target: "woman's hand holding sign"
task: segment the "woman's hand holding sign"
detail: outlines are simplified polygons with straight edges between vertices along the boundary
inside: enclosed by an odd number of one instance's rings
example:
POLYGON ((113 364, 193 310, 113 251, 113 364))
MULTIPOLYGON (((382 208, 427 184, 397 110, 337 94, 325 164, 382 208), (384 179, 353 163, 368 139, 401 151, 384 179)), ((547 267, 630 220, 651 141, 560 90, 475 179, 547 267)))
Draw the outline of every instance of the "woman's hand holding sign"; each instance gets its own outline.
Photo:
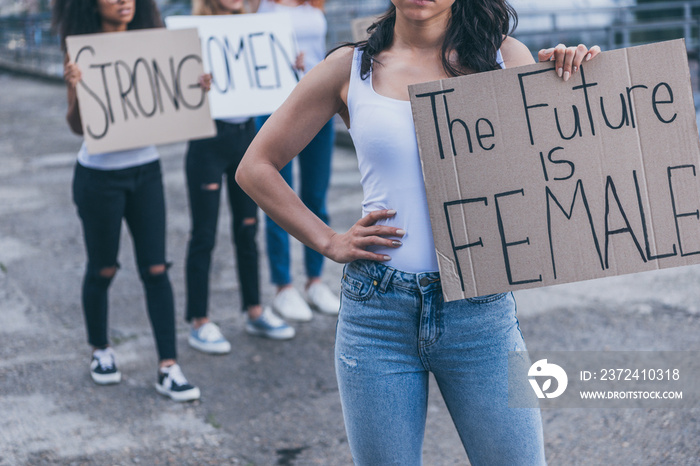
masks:
POLYGON ((75 88, 80 80, 82 79, 82 74, 80 69, 77 64, 67 61, 69 60, 66 56, 66 62, 64 66, 64 72, 63 76, 65 81, 70 87, 75 88))
POLYGON ((539 62, 551 61, 555 61, 555 68, 559 77, 566 81, 577 72, 584 61, 589 61, 602 51, 598 45, 589 48, 581 43, 577 47, 572 46, 568 47, 563 44, 560 44, 553 48, 539 50, 538 57, 539 62))

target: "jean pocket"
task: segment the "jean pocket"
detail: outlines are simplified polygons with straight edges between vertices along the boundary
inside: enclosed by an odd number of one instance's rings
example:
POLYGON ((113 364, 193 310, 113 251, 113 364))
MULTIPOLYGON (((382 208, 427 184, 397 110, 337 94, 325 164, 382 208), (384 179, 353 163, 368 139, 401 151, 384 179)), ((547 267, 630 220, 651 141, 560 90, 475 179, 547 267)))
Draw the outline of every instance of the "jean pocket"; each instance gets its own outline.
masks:
POLYGON ((342 294, 349 299, 356 301, 363 301, 369 299, 373 294, 376 287, 376 281, 369 277, 365 276, 357 276, 353 277, 345 273, 342 278, 341 283, 342 294))
POLYGON ((478 297, 468 298, 467 301, 477 304, 484 304, 493 302, 503 298, 509 293, 505 292, 503 293, 492 294, 480 296, 478 297))

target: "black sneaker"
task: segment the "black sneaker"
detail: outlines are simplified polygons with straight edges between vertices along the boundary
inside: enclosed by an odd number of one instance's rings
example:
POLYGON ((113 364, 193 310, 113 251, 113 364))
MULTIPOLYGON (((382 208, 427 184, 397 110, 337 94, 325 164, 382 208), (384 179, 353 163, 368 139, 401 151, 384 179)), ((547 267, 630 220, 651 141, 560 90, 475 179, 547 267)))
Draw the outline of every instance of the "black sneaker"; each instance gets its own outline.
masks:
POLYGON ((90 373, 94 382, 101 385, 115 384, 121 382, 121 374, 116 366, 114 353, 111 347, 106 347, 108 348, 95 350, 93 354, 90 366, 90 373))
POLYGON ((155 385, 156 390, 162 395, 170 397, 172 400, 180 402, 196 400, 200 398, 200 389, 188 383, 178 364, 175 364, 170 366, 158 369, 158 381, 155 385))

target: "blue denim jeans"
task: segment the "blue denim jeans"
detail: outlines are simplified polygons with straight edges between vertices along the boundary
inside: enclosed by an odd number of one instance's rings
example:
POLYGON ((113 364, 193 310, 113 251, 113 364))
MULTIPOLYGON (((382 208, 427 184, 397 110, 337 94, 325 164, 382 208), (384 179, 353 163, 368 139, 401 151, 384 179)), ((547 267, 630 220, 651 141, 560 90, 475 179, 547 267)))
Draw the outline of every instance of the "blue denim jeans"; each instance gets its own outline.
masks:
MULTIPOLYGON (((300 180, 300 198, 309 209, 327 224, 329 219, 326 207, 326 199, 331 173, 332 152, 335 136, 332 119, 330 120, 296 158, 299 164, 300 180)), ((290 264, 290 245, 289 234, 267 216, 266 221, 266 242, 272 283, 279 286, 291 283, 290 264)), ((307 277, 312 278, 321 276, 324 258, 321 254, 305 246, 304 251, 305 257, 305 269, 307 277)), ((293 187, 292 161, 279 171, 282 176, 289 185, 293 187)), ((259 129, 268 117, 261 117, 256 121, 259 129)))
MULTIPOLYGON (((511 292, 445 303, 443 299, 439 274, 434 272, 417 274, 405 273, 376 262, 358 261, 346 265, 342 282, 342 300, 336 335, 335 364, 347 434, 352 455, 356 465, 421 465, 428 396, 428 372, 433 373, 472 465, 540 465, 545 463, 540 409, 508 408, 508 351, 525 351, 525 346, 517 319, 515 302, 511 292)), ((531 390, 527 378, 528 362, 524 360, 521 373, 509 375, 523 381, 523 389, 531 390)))

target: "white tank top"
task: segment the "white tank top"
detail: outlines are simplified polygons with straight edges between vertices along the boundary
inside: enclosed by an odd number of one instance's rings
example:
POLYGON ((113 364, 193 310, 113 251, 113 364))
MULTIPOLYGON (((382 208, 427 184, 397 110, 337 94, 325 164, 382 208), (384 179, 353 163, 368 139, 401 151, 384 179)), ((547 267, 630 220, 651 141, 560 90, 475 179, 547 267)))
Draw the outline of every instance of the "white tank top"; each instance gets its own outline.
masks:
MULTIPOLYGON (((394 217, 378 223, 404 229, 406 233, 399 248, 374 247, 369 250, 388 255, 392 258, 386 265, 410 273, 436 272, 438 267, 425 189, 410 102, 386 97, 375 92, 372 83, 372 73, 363 81, 360 74, 362 52, 355 48, 347 99, 350 122, 350 133, 356 150, 364 197, 362 208, 363 216, 374 210, 393 209, 398 212, 394 217)), ((503 62, 499 51, 497 61, 503 68, 503 62)))

